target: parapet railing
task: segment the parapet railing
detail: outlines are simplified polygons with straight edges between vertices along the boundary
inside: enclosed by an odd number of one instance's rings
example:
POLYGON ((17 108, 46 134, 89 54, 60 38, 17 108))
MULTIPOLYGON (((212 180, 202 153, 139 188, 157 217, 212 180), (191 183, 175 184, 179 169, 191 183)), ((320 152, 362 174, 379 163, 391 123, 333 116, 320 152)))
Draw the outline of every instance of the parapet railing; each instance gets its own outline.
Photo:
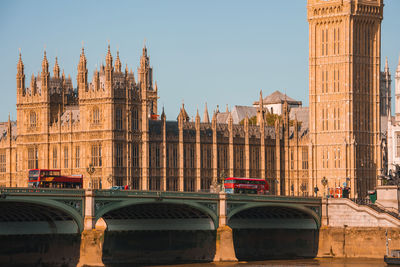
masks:
POLYGON ((398 219, 400 219, 400 215, 398 211, 396 210, 389 209, 375 202, 376 203, 371 203, 373 202, 369 199, 350 199, 350 200, 359 205, 364 205, 369 207, 380 213, 386 213, 398 219))
POLYGON ((210 193, 188 192, 166 191, 155 191, 125 190, 93 190, 95 196, 98 197, 141 197, 164 198, 194 198, 201 199, 199 198, 214 199, 219 199, 218 193, 210 193))
POLYGON ((73 195, 84 196, 85 194, 85 190, 83 189, 68 189, 62 188, 64 189, 48 188, 1 188, 0 190, 0 194, 13 195, 29 194, 42 195, 73 195))

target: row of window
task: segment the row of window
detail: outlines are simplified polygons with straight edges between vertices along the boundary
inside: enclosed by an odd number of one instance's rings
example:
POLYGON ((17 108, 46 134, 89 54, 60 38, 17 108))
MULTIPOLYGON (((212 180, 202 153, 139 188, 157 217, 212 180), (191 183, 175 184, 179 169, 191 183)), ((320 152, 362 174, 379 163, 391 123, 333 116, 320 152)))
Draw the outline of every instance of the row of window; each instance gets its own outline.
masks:
POLYGON ((327 93, 331 90, 330 89, 334 92, 340 92, 340 72, 339 67, 335 66, 335 68, 331 71, 332 75, 331 80, 330 79, 329 71, 327 70, 322 70, 321 73, 321 89, 322 93, 327 93))
MULTIPOLYGON (((95 106, 92 110, 91 117, 91 123, 94 125, 99 125, 101 122, 101 112, 99 108, 95 106)), ((122 130, 123 128, 123 116, 122 109, 117 107, 115 115, 116 129, 118 130, 122 130)), ((135 130, 139 129, 139 114, 136 108, 132 112, 132 129, 135 130)))
MULTIPOLYGON (((69 148, 68 146, 63 147, 62 156, 63 168, 80 168, 81 166, 80 160, 81 158, 80 146, 75 146, 75 152, 73 160, 74 164, 70 163, 69 148)), ((102 166, 102 149, 100 144, 96 144, 91 146, 91 162, 94 166, 98 167, 102 166)), ((33 169, 38 168, 38 163, 39 159, 37 147, 28 148, 28 169, 33 169)), ((57 147, 53 147, 52 154, 52 168, 61 168, 61 164, 59 165, 58 155, 58 151, 57 147)))
MULTIPOLYGON (((302 148, 301 155, 302 157, 301 161, 303 170, 307 170, 308 168, 308 148, 302 148)), ((290 149, 290 169, 293 170, 295 169, 294 156, 294 150, 292 149, 290 149)))
MULTIPOLYGON (((340 147, 334 147, 333 150, 333 168, 340 168, 341 166, 341 151, 340 147)), ((330 156, 330 152, 328 148, 324 148, 323 150, 322 148, 322 168, 329 168, 330 156)))
POLYGON ((321 108, 321 130, 324 131, 328 131, 329 129, 329 123, 330 119, 333 119, 333 130, 340 130, 341 126, 340 127, 341 122, 340 118, 341 114, 340 108, 338 107, 333 107, 333 111, 332 118, 329 118, 329 108, 321 108))
POLYGON ((334 28, 330 30, 326 28, 322 29, 321 30, 321 36, 320 40, 321 50, 321 56, 326 56, 330 54, 328 53, 332 53, 334 55, 339 55, 340 53, 340 29, 337 27, 334 28), (330 39, 330 37, 334 40, 330 43, 329 44, 330 39), (331 52, 329 49, 331 44, 331 52))

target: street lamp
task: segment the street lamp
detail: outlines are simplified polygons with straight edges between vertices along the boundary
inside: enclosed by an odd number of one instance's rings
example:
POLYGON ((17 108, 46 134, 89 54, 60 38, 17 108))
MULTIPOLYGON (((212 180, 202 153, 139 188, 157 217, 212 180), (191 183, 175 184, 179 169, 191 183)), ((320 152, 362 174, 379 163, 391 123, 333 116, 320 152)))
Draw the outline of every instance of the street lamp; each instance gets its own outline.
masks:
POLYGON ((324 190, 324 197, 326 197, 326 192, 325 188, 328 183, 328 181, 325 176, 324 176, 322 180, 321 181, 322 186, 323 184, 324 190))
POLYGON ((221 171, 220 175, 221 187, 221 191, 225 192, 223 191, 225 191, 224 188, 224 183, 226 176, 224 171, 221 171))
POLYGON ((91 162, 88 167, 87 166, 86 170, 89 175, 90 179, 89 185, 89 189, 92 189, 93 186, 92 181, 92 174, 94 173, 95 169, 93 165, 92 164, 91 162))
POLYGON ((303 182, 300 187, 301 192, 302 190, 302 194, 304 197, 304 193, 306 189, 306 186, 303 182))

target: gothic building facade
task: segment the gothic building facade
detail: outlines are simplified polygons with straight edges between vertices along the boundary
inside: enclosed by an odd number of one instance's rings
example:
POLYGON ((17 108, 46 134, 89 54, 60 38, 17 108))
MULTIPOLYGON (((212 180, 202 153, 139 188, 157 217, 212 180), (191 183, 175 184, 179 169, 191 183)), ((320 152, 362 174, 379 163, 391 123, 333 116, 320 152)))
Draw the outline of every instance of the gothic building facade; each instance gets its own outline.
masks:
POLYGON ((157 105, 158 93, 146 48, 143 49, 136 81, 133 72, 123 69, 117 52, 115 64, 109 48, 106 57, 106 64, 94 72, 93 80, 89 83, 86 58, 83 49, 78 66, 77 89, 73 88, 71 79, 61 75, 57 60, 51 77, 45 53, 40 75, 32 77, 30 87, 25 86, 24 66, 20 56, 17 69, 17 122, 0 123, 0 186, 26 186, 28 168, 60 168, 63 174, 84 174, 84 187, 91 185, 106 187, 129 184, 133 189, 191 191, 207 190, 221 178, 230 176, 266 178, 274 195, 312 195, 315 188, 319 188, 318 195, 322 195, 326 188, 340 186, 344 183, 351 187, 351 197, 364 197, 369 189, 373 189, 382 170, 381 137, 381 115, 387 110, 380 105, 390 106, 390 86, 385 82, 386 92, 381 91, 383 80, 380 70, 380 28, 383 15, 383 0, 307 0, 309 28, 309 108, 302 108, 300 103, 291 103, 279 97, 278 102, 264 102, 261 94, 251 112, 253 118, 239 116, 245 108, 237 105, 232 112, 214 112, 210 121, 207 108, 202 121, 198 113, 191 122, 183 104, 177 120, 167 120, 163 111, 160 116, 157 105), (278 105, 280 116, 272 123, 266 119, 269 112, 276 112, 276 107, 269 104, 278 105), (94 166, 95 172, 88 176, 86 169, 90 164, 94 166))
POLYGON ((114 64, 109 48, 106 57, 106 64, 94 72, 92 82, 88 83, 87 64, 83 48, 78 66, 77 89, 73 88, 71 79, 62 75, 56 59, 51 77, 48 62, 44 53, 41 73, 36 77, 32 76, 30 87, 25 86, 24 66, 20 55, 17 67, 17 122, 2 123, 3 136, 0 142, 0 185, 5 186, 27 186, 27 171, 34 168, 61 169, 63 174, 84 174, 84 187, 92 186, 107 188, 113 185, 130 185, 133 189, 188 191, 209 190, 211 185, 223 177, 233 176, 246 177, 256 177, 267 179, 272 186, 271 191, 277 194, 310 194, 308 187, 308 144, 306 131, 295 120, 290 123, 288 103, 284 103, 282 119, 269 126, 265 122, 265 109, 262 104, 262 95, 257 111, 258 125, 251 125, 247 116, 243 124, 234 124, 232 116, 228 116, 226 123, 217 123, 217 112, 209 121, 207 109, 202 122, 198 113, 194 121, 190 121, 183 105, 176 121, 168 121, 163 111, 158 118, 157 101, 157 84, 153 85, 153 75, 146 48, 143 48, 137 82, 133 73, 127 69, 123 73, 118 53, 114 64), (86 169, 91 163, 95 170, 92 175, 87 174, 86 169))

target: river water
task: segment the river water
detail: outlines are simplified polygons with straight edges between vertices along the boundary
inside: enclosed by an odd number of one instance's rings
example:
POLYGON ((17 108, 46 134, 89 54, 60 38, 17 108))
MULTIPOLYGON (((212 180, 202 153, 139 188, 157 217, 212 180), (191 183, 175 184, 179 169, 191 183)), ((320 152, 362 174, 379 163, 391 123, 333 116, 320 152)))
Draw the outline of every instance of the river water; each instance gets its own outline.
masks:
POLYGON ((107 265, 107 267, 136 267, 140 266, 153 267, 243 267, 259 267, 263 266, 272 267, 281 267, 288 266, 292 267, 297 266, 312 266, 335 267, 382 267, 387 266, 382 259, 327 259, 308 259, 286 260, 257 261, 248 262, 226 263, 199 263, 189 264, 167 265, 107 265))

